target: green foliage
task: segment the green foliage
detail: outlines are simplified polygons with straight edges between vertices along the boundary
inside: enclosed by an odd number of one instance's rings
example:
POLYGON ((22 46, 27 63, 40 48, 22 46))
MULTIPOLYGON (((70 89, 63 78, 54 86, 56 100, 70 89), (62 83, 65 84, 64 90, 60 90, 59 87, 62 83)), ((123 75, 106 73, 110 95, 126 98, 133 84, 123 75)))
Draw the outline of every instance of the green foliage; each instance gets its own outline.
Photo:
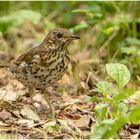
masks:
POLYGON ((121 90, 120 93, 113 96, 113 101, 116 102, 122 101, 128 98, 132 95, 134 94, 135 90, 135 88, 133 87, 130 88, 121 90))
POLYGON ((91 139, 106 139, 110 138, 114 136, 117 137, 117 133, 122 127, 126 122, 126 118, 122 116, 119 117, 119 118, 115 120, 107 119, 104 120, 99 123, 96 123, 96 124, 92 126, 91 135, 91 139))
POLYGON ((129 55, 134 55, 138 52, 137 51, 136 47, 132 46, 130 47, 120 47, 120 49, 121 53, 129 55))
POLYGON ((91 139, 105 139, 110 137, 107 135, 109 135, 111 130, 111 126, 114 124, 114 120, 103 120, 102 122, 98 123, 96 123, 96 124, 92 126, 91 135, 91 139))
POLYGON ((104 104, 100 103, 102 104, 97 104, 95 108, 96 116, 98 121, 100 121, 106 118, 107 106, 108 105, 104 104))
POLYGON ((140 45, 140 39, 128 37, 126 40, 130 45, 140 45))
POLYGON ((9 32, 10 30, 11 29, 23 23, 24 22, 26 21, 24 20, 28 20, 35 24, 36 24, 40 21, 41 17, 41 14, 37 12, 29 10, 22 10, 20 11, 19 11, 7 16, 4 16, 0 17, 0 32, 5 33, 5 32, 9 32))
POLYGON ((103 34, 104 33, 109 36, 110 35, 117 29, 117 26, 111 26, 106 28, 103 30, 103 34))
POLYGON ((130 112, 129 119, 132 123, 136 124, 140 124, 140 105, 137 106, 130 112))
POLYGON ((94 91, 101 93, 105 95, 108 93, 109 89, 112 85, 112 83, 105 81, 101 81, 96 84, 96 89, 95 87, 94 91))
MULTIPOLYGON (((73 14, 77 16, 82 16, 82 22, 86 23, 89 29, 90 28, 95 29, 96 34, 93 34, 96 36, 95 41, 94 41, 92 46, 96 48, 101 48, 99 47, 105 46, 106 51, 107 49, 106 63, 110 61, 111 57, 112 58, 112 62, 120 62, 130 67, 130 71, 132 75, 136 77, 136 76, 140 74, 140 62, 139 58, 140 54, 139 44, 140 46, 139 39, 140 35, 139 30, 140 25, 139 18, 139 2, 120 2, 120 3, 111 1, 113 2, 99 2, 87 3, 85 7, 79 8, 79 7, 72 10, 73 14), (128 55, 132 55, 129 58, 128 55), (130 10, 131 8, 131 13, 129 12, 130 10)), ((80 29, 78 25, 76 25, 76 27, 78 26, 78 31, 83 29, 80 22, 79 21, 80 29)))
POLYGON ((94 7, 87 9, 76 9, 71 12, 76 13, 82 13, 86 15, 90 20, 90 22, 88 23, 92 24, 90 23, 94 24, 98 22, 99 20, 103 19, 103 15, 104 16, 101 8, 96 1, 95 3, 94 1, 93 6, 94 7))
MULTIPOLYGON (((129 121, 131 121, 138 124, 139 122, 139 111, 140 107, 138 106, 131 111, 129 108, 129 106, 126 102, 126 101, 129 97, 135 93, 135 88, 133 87, 126 89, 124 87, 128 82, 130 79, 130 73, 128 69, 125 65, 117 63, 109 63, 105 65, 108 73, 112 78, 112 79, 116 81, 119 88, 113 88, 115 87, 114 83, 113 83, 106 81, 97 82, 96 87, 93 91, 95 91, 101 93, 106 96, 101 97, 97 97, 99 98, 93 101, 95 102, 96 100, 98 103, 95 107, 94 109, 96 114, 97 119, 97 123, 95 124, 93 124, 91 131, 91 138, 94 139, 99 138, 97 139, 117 138, 118 136, 117 134, 118 132, 124 125, 126 123, 129 121)), ((93 100, 91 97, 91 101, 93 100)))
POLYGON ((109 75, 117 82, 119 89, 121 89, 127 84, 130 79, 130 73, 126 66, 122 64, 116 63, 108 63, 110 64, 106 64, 106 68, 109 75))

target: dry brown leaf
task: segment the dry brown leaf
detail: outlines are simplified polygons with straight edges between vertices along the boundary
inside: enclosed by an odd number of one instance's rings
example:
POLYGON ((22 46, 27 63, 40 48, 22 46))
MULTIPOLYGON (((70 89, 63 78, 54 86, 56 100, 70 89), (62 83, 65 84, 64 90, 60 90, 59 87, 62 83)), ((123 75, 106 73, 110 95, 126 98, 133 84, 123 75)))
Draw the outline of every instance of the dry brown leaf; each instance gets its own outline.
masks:
POLYGON ((76 126, 76 127, 81 128, 88 128, 88 127, 90 120, 89 116, 88 115, 85 115, 81 116, 81 118, 77 120, 72 120, 73 122, 76 126))
MULTIPOLYGON (((77 114, 70 113, 65 111, 63 111, 63 115, 68 118, 74 120, 78 120, 81 116, 77 114)), ((61 114, 60 113, 60 115, 61 115, 61 114)))
POLYGON ((57 120, 60 124, 62 129, 64 130, 62 131, 65 131, 69 133, 73 132, 72 131, 71 127, 69 125, 67 120, 65 119, 57 119, 57 120))

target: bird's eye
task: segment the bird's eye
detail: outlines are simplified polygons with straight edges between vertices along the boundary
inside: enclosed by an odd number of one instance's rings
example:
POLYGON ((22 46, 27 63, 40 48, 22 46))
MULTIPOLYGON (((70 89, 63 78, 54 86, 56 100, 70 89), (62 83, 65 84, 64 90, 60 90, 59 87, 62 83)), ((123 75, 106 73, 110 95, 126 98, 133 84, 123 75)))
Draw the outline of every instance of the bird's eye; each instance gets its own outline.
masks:
POLYGON ((61 38, 63 35, 62 34, 58 32, 57 34, 56 34, 58 38, 61 38))

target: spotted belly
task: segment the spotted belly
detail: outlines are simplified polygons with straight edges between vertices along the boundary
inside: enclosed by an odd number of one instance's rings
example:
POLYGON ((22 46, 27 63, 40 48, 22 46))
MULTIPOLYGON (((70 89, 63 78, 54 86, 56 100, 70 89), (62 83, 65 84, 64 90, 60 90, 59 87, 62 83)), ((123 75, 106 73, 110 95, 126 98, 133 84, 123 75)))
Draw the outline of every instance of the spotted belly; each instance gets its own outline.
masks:
POLYGON ((24 84, 26 86, 36 88, 43 88, 48 87, 54 84, 59 80, 61 79, 61 78, 64 74, 68 66, 69 62, 70 61, 65 61, 65 64, 64 61, 58 61, 58 63, 55 62, 55 64, 52 63, 50 66, 44 65, 46 66, 42 66, 37 64, 34 66, 33 65, 35 64, 29 65, 24 62, 21 63, 16 69, 14 73, 18 80, 24 84))

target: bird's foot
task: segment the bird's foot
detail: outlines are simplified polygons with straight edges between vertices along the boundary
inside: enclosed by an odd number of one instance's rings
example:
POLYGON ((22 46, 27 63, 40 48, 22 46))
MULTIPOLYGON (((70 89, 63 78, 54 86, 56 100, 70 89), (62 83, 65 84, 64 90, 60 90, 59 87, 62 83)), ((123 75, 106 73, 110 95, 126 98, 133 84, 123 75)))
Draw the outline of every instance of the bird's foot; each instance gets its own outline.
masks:
POLYGON ((41 90, 45 101, 46 103, 46 107, 48 105, 50 109, 51 114, 50 115, 50 119, 53 120, 56 118, 55 109, 47 95, 47 93, 46 89, 42 90, 41 90))
POLYGON ((55 109, 51 102, 49 100, 47 96, 45 94, 44 97, 46 102, 49 106, 51 114, 50 113, 50 118, 53 120, 56 118, 55 109))

